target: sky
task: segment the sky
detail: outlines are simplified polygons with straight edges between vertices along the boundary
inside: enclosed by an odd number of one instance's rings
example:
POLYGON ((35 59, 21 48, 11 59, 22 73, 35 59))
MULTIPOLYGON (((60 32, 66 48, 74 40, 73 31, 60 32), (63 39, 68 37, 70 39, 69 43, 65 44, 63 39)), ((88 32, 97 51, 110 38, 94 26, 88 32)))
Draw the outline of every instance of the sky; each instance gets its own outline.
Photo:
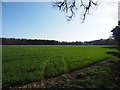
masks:
POLYGON ((87 15, 86 19, 83 24, 82 22, 81 24, 81 14, 82 9, 78 10, 76 13, 75 17, 69 22, 68 22, 66 17, 66 13, 63 12, 58 10, 58 8, 53 8, 52 3, 53 2, 4 2, 4 3, 6 7, 3 6, 2 9, 2 37, 13 38, 19 38, 38 39, 46 39, 50 40, 67 41, 88 41, 100 39, 107 39, 111 34, 110 30, 111 31, 117 24, 118 18, 118 10, 117 3, 105 2, 101 2, 98 6, 97 8, 93 7, 92 8, 90 12, 90 15, 87 15))

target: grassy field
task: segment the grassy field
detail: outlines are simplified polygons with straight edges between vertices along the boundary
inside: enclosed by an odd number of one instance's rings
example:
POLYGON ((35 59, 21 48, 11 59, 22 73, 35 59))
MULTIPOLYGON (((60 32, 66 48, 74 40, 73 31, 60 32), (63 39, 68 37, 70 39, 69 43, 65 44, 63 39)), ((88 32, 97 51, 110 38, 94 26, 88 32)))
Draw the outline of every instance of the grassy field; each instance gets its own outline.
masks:
POLYGON ((72 71, 88 65, 101 60, 112 57, 112 55, 110 54, 105 53, 108 52, 116 51, 116 50, 102 47, 111 47, 109 46, 102 46, 84 45, 3 45, 2 58, 2 81, 3 87, 15 86, 16 85, 28 83, 28 82, 39 81, 42 79, 44 79, 62 74, 63 73, 72 71))

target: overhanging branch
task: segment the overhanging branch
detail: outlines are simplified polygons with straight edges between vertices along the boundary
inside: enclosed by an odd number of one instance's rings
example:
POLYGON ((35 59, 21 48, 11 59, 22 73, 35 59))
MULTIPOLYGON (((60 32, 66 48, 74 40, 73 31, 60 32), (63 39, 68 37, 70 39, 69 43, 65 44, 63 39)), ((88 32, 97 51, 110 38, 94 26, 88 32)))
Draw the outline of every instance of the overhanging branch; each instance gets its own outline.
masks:
POLYGON ((97 6, 98 6, 98 3, 96 3, 92 0, 88 0, 86 3, 85 0, 80 0, 80 2, 77 0, 65 0, 62 2, 57 2, 53 3, 53 6, 60 8, 58 9, 67 13, 70 13, 68 17, 67 15, 68 18, 67 19, 69 22, 73 17, 75 14, 75 10, 76 12, 77 8, 82 7, 84 8, 84 11, 82 15, 83 16, 82 20, 82 24, 83 23, 86 17, 86 14, 90 12, 89 11, 92 5, 97 6), (77 7, 76 2, 79 2, 79 7, 77 7))

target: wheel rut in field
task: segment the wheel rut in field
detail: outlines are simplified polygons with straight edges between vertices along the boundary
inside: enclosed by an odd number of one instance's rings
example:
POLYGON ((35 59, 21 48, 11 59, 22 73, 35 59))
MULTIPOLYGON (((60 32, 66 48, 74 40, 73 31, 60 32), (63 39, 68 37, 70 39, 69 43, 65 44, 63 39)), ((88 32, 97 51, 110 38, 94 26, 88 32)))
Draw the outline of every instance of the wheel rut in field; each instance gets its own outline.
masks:
MULTIPOLYGON (((9 87, 12 88, 50 88, 49 82, 56 82, 61 81, 62 83, 63 79, 61 76, 64 75, 66 75, 69 79, 71 81, 71 85, 73 82, 73 84, 77 83, 75 82, 77 74, 80 72, 85 72, 89 70, 98 65, 101 66, 105 64, 110 63, 111 58, 110 58, 102 61, 100 61, 85 67, 83 67, 80 69, 70 72, 60 75, 56 77, 43 80, 42 80, 39 82, 34 82, 24 85, 13 87, 9 87)), ((47 63, 50 58, 48 60, 47 58, 46 65, 47 63)))
MULTIPOLYGON (((43 69, 44 77, 45 79, 45 76, 46 66, 48 62, 48 59, 49 61, 51 57, 49 57, 46 61, 45 59, 44 71, 43 69)), ((45 88, 44 87, 44 84, 41 80, 41 87, 45 88)), ((35 83, 34 86, 36 86, 35 83)))

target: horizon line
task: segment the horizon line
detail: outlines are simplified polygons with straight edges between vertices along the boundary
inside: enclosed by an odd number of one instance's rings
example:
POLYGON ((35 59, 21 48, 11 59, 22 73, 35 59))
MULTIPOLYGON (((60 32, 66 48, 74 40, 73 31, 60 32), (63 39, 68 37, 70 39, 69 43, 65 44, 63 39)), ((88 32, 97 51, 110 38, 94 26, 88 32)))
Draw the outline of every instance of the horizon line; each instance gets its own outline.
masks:
POLYGON ((68 41, 60 40, 62 41, 59 40, 47 39, 34 38, 18 38, 14 37, 16 38, 12 37, 0 37, 1 38, 14 39, 12 38, 16 39, 20 39, 33 40, 48 40, 61 42, 87 42, 99 40, 106 40, 110 38, 105 39, 101 39, 103 38, 94 40, 84 41, 77 41, 79 40, 73 41, 68 41))

